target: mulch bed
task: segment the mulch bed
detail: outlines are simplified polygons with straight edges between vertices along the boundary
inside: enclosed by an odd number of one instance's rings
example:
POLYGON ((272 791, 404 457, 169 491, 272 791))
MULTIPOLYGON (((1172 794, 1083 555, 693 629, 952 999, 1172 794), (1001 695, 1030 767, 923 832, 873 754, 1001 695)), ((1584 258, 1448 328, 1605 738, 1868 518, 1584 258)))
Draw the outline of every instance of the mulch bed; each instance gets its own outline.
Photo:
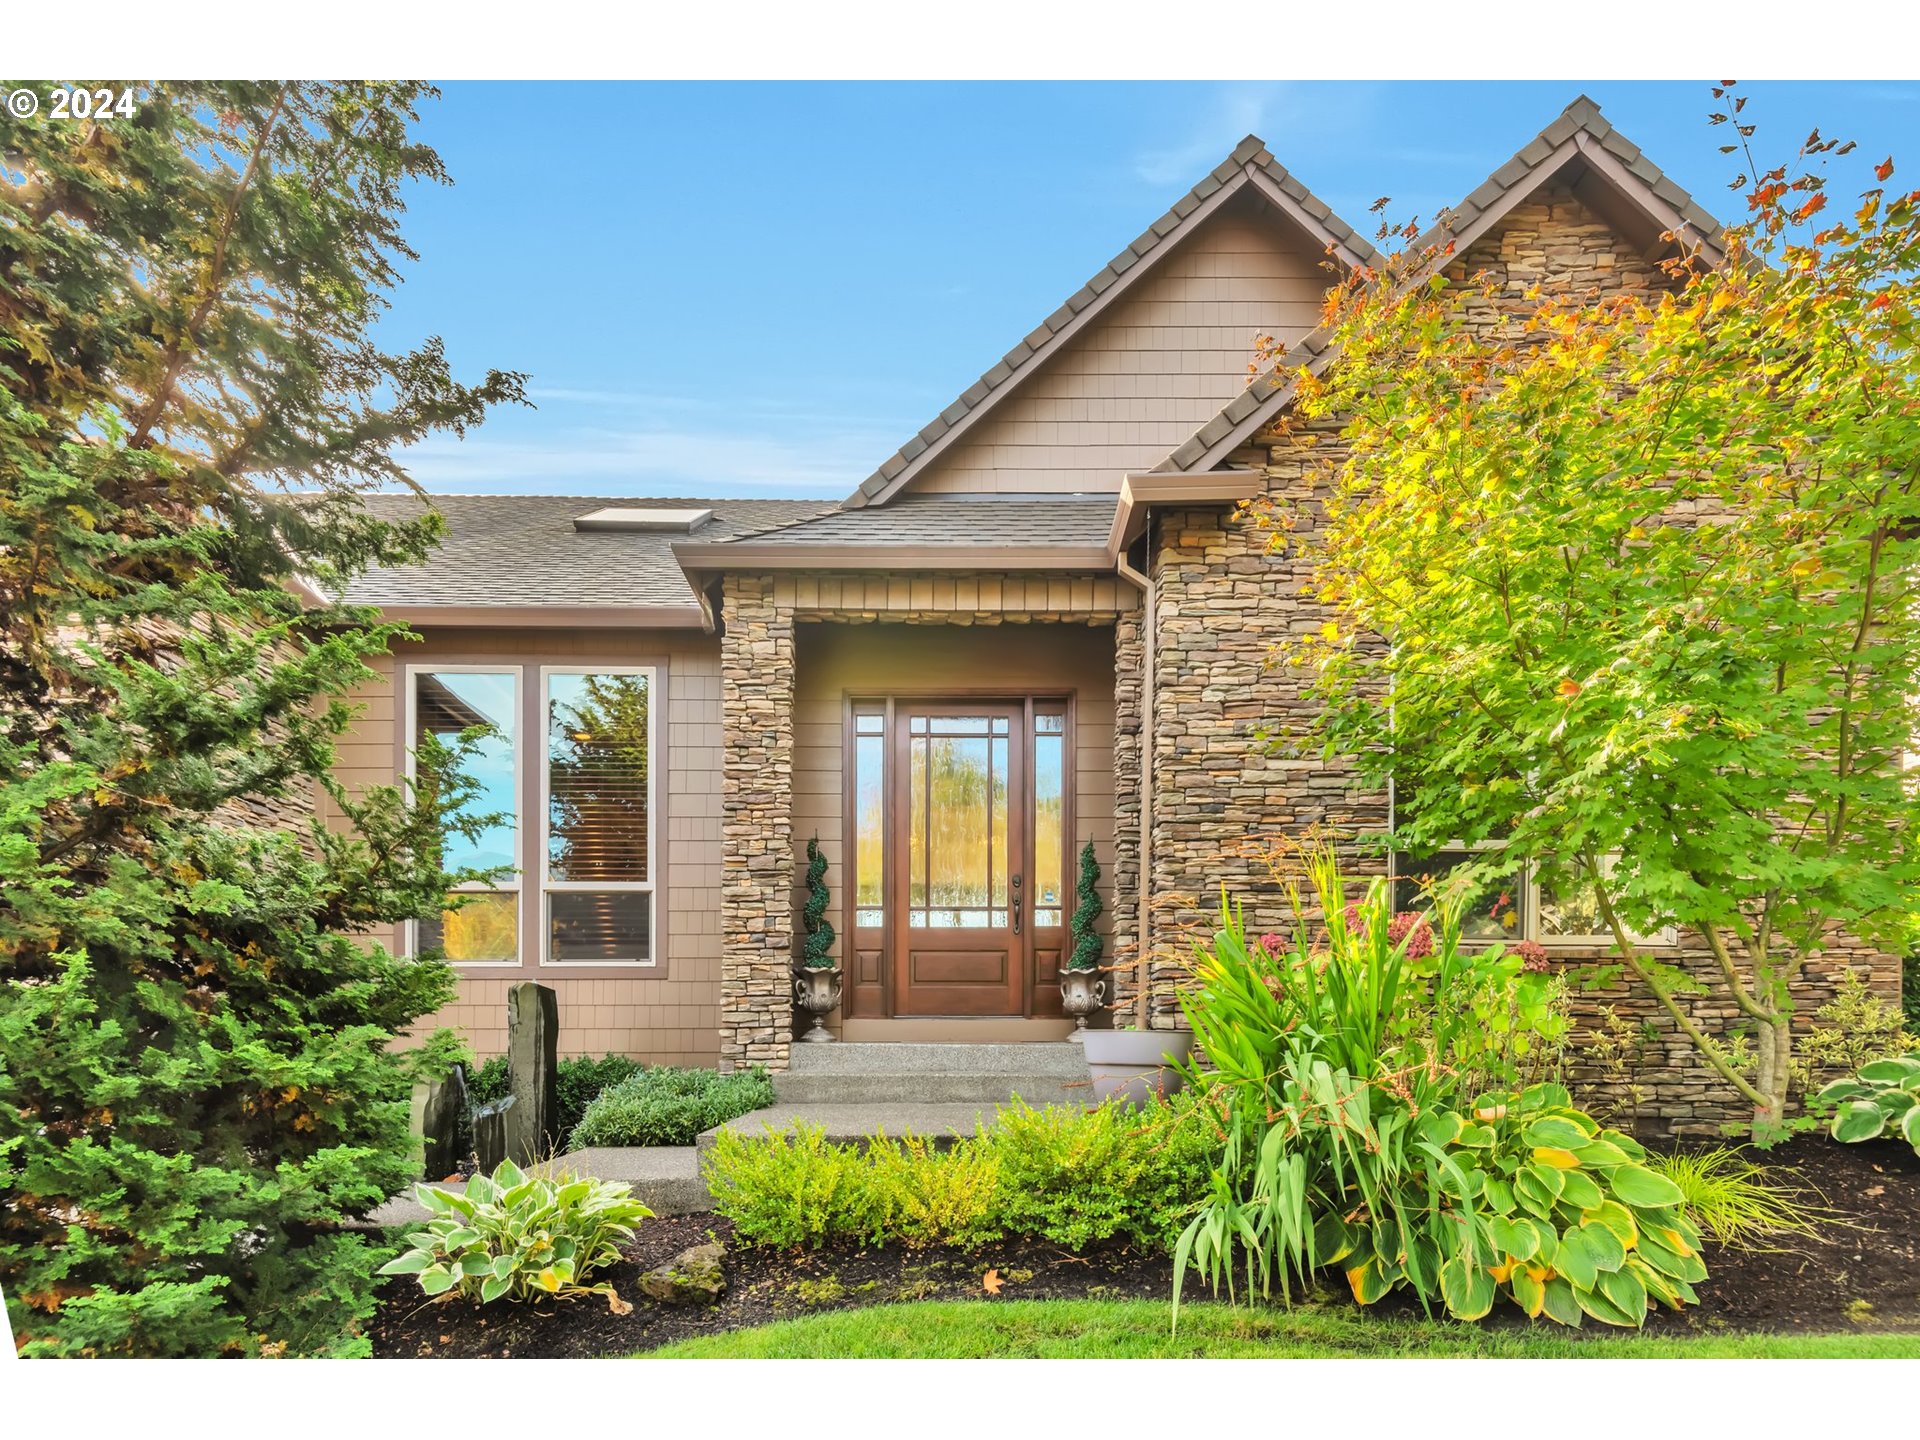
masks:
MULTIPOLYGON (((1070 1298, 1165 1299, 1171 1291, 1170 1259, 1113 1248, 1075 1256, 1047 1242, 1008 1242, 974 1251, 924 1250, 728 1251, 726 1296, 716 1305, 688 1309, 654 1303, 639 1291, 638 1277, 693 1244, 730 1238, 730 1223, 712 1214, 648 1220, 621 1265, 602 1273, 634 1308, 618 1316, 598 1296, 525 1307, 423 1302, 416 1284, 402 1276, 386 1281, 372 1331, 375 1354, 384 1357, 586 1357, 639 1352, 691 1336, 741 1328, 813 1312, 909 1300, 1070 1298)), ((1818 1193, 1836 1218, 1814 1236, 1790 1237, 1779 1252, 1707 1251, 1710 1279, 1697 1288, 1702 1304, 1677 1314, 1658 1309, 1648 1318, 1647 1332, 1920 1330, 1920 1157, 1900 1143, 1840 1146, 1819 1135, 1805 1135, 1756 1158, 1818 1193)), ((1375 1308, 1386 1314, 1420 1314, 1417 1303, 1399 1295, 1375 1308)), ((1495 1309, 1496 1323, 1528 1323, 1509 1305, 1495 1309)), ((1573 1334, 1618 1333, 1594 1324, 1573 1334)), ((1187 1295, 1205 1295, 1190 1276, 1187 1295)))

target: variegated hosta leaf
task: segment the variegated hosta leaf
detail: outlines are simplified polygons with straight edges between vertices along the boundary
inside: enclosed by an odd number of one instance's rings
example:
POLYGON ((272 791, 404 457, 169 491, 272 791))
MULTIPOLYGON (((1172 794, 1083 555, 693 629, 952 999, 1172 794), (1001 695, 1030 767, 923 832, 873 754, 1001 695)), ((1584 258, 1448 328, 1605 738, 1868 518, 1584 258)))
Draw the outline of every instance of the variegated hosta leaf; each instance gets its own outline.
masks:
POLYGON ((1855 1143, 1876 1138, 1887 1129, 1887 1115, 1878 1105, 1869 1100, 1854 1100, 1845 1104, 1836 1112, 1829 1126, 1832 1138, 1843 1143, 1855 1143))

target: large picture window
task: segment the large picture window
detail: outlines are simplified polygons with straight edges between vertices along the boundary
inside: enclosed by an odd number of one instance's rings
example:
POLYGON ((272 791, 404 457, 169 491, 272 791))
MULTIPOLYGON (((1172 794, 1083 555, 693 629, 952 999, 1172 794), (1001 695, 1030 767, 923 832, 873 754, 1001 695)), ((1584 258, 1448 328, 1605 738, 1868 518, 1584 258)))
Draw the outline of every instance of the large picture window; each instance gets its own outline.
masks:
POLYGON ((544 847, 545 957, 549 962, 651 963, 653 922, 652 709, 650 672, 641 669, 576 670, 549 668, 542 671, 545 700, 545 843, 544 847))
POLYGON ((478 784, 467 811, 497 817, 473 836, 449 833, 444 860, 449 869, 512 867, 491 886, 466 886, 440 919, 416 926, 415 948, 441 947, 449 960, 464 965, 657 965, 656 932, 656 673, 652 668, 611 666, 436 665, 408 667, 408 774, 412 774, 414 750, 429 733, 446 741, 478 725, 491 728, 470 753, 466 769, 478 784))
MULTIPOLYGON (((461 734, 480 726, 492 729, 472 746, 463 769, 477 786, 460 812, 464 818, 494 817, 472 835, 448 831, 442 861, 448 870, 519 867, 519 756, 520 674, 516 667, 448 666, 410 671, 408 775, 413 775, 413 754, 429 735, 450 746, 461 734)), ((519 876, 511 872, 488 886, 461 886, 457 900, 437 920, 419 921, 415 938, 418 948, 442 948, 450 961, 466 964, 515 964, 520 960, 519 876)))

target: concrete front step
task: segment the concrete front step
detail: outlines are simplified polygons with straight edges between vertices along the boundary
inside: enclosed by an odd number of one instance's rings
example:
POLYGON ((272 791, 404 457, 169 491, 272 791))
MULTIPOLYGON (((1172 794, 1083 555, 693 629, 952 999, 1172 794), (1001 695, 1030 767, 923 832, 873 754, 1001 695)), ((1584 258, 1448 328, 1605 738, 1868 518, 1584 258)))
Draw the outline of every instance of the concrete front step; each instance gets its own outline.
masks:
POLYGON ((891 1101, 921 1104, 969 1104, 994 1106, 1018 1097, 1038 1109, 1051 1105, 1086 1105, 1092 1103, 1091 1079, 1084 1071, 1077 1079, 1032 1073, 991 1075, 962 1072, 922 1072, 893 1076, 792 1072, 773 1076, 776 1101, 783 1105, 822 1105, 853 1106, 891 1101))
POLYGON ((699 1135, 697 1145, 702 1152, 710 1148, 721 1130, 759 1139, 769 1130, 780 1132, 799 1122, 822 1128, 829 1142, 863 1144, 879 1133, 895 1138, 908 1134, 925 1136, 943 1148, 958 1138, 971 1137, 982 1124, 993 1125, 998 1103, 919 1103, 897 1102, 854 1104, 779 1104, 749 1113, 699 1135))
POLYGON ((788 1074, 849 1074, 875 1076, 898 1076, 918 1073, 1006 1075, 1049 1075, 1067 1079, 1085 1078, 1088 1073, 1083 1047, 1066 1041, 1019 1043, 959 1043, 837 1042, 829 1044, 793 1044, 788 1074))
POLYGON ((1035 1107, 1091 1103, 1091 1079, 1081 1047, 1063 1042, 1043 1043, 844 1043, 793 1046, 790 1070, 772 1077, 777 1101, 784 1106, 853 1106, 876 1103, 997 1105, 1018 1097, 1035 1107))

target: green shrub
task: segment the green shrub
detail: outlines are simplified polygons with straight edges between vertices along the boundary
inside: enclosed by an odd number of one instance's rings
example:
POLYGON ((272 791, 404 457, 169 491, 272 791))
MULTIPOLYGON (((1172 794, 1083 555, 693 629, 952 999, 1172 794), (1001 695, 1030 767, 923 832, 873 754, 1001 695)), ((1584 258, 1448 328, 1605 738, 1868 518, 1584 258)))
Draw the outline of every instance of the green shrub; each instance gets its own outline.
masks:
POLYGON ((1812 1234, 1821 1222, 1823 1213, 1804 1203, 1793 1188, 1770 1182, 1767 1170, 1741 1156, 1738 1150, 1717 1146, 1709 1150, 1648 1155, 1647 1166, 1679 1186, 1688 1216, 1720 1246, 1742 1249, 1760 1248, 1761 1242, 1782 1234, 1812 1234))
MULTIPOLYGON (((570 1137, 591 1102, 603 1091, 646 1068, 643 1062, 624 1056, 608 1054, 598 1060, 585 1056, 561 1059, 557 1067, 558 1108, 553 1132, 562 1138, 570 1137)), ((469 1103, 475 1107, 504 1098, 509 1092, 507 1056, 498 1054, 473 1069, 468 1082, 469 1103)))
POLYGON ((1001 1234, 995 1218, 1001 1173, 998 1152, 991 1143, 977 1139, 960 1141, 943 1149, 926 1137, 909 1135, 896 1140, 883 1135, 873 1138, 858 1166, 858 1183, 866 1189, 864 1242, 878 1245, 894 1239, 914 1249, 938 1245, 973 1246, 993 1241, 1001 1234))
POLYGON ((976 1246, 1004 1236, 1047 1239, 1074 1251, 1109 1239, 1164 1250, 1208 1184, 1218 1140, 1209 1119, 1189 1102, 1156 1103, 1142 1110, 1112 1105, 1089 1111, 1063 1106, 1040 1111, 1018 1104, 1002 1109, 997 1126, 942 1148, 924 1136, 877 1137, 867 1146, 829 1144, 820 1129, 805 1127, 757 1138, 723 1133, 706 1158, 705 1177, 717 1212, 733 1220, 739 1237, 751 1244, 819 1246, 830 1243, 976 1246))
POLYGON ((736 1237, 748 1244, 779 1247, 820 1246, 833 1239, 872 1243, 877 1230, 864 1158, 855 1147, 828 1143, 822 1127, 798 1124, 786 1131, 750 1138, 731 1131, 720 1131, 705 1158, 703 1173, 716 1212, 734 1222, 736 1237))
POLYGON ((1792 1062, 1795 1086, 1804 1095, 1815 1091, 1820 1082, 1852 1075, 1868 1063, 1920 1048, 1920 1035, 1909 1030, 1903 1009, 1873 993, 1864 971, 1849 969, 1840 976, 1832 998, 1814 1011, 1814 1026, 1798 1047, 1792 1062))
POLYGON ((566 1143, 571 1151, 592 1146, 681 1146, 693 1144, 700 1133, 774 1102, 773 1086, 763 1067, 726 1074, 708 1070, 649 1067, 605 1089, 588 1104, 566 1143))
POLYGON ((1190 1101, 1154 1102, 1141 1111, 1114 1104, 1091 1110, 1062 1107, 1035 1110, 1020 1104, 1002 1110, 997 1127, 983 1143, 998 1159, 999 1180, 995 1218, 1004 1234, 1043 1237, 1074 1251, 1115 1237, 1142 1248, 1169 1249, 1190 1213, 1208 1191, 1217 1145, 1217 1131, 1190 1101))
POLYGON ((654 1213, 631 1196, 631 1186, 561 1174, 550 1177, 528 1176, 504 1160, 491 1177, 472 1176, 461 1193, 418 1184, 415 1195, 434 1214, 423 1229, 407 1234, 403 1252, 378 1272, 387 1275, 414 1275, 427 1297, 457 1296, 486 1303, 503 1298, 519 1302, 551 1295, 604 1294, 617 1312, 631 1307, 617 1296, 610 1283, 586 1284, 591 1273, 619 1260, 621 1245, 633 1238, 637 1224, 654 1213))
POLYGON ((1909 1054, 1877 1060, 1862 1066, 1854 1077, 1831 1082, 1818 1093, 1813 1103, 1821 1110, 1834 1109, 1828 1132, 1841 1143, 1856 1143, 1886 1136, 1898 1136, 1920 1153, 1920 1049, 1909 1054))

